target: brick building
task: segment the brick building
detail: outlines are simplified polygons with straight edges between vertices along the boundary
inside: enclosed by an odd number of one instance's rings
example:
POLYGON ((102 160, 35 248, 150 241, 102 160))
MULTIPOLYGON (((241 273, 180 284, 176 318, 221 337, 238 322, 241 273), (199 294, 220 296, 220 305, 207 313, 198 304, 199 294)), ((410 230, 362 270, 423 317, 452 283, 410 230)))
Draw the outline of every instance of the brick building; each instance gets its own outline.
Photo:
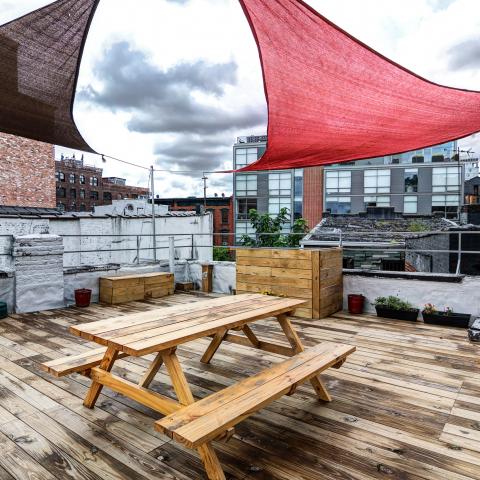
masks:
MULTIPOLYGON (((222 196, 207 197, 206 202, 206 210, 213 213, 214 245, 218 246, 225 245, 233 245, 233 238, 231 234, 233 234, 233 197, 226 197, 223 193, 222 196)), ((186 198, 156 198, 154 203, 168 206, 170 210, 175 211, 188 210, 190 211, 200 209, 204 204, 204 197, 188 197, 186 198)))
POLYGON ((149 189, 145 188, 126 185, 126 180, 121 178, 113 177, 102 178, 103 169, 84 164, 83 159, 67 158, 63 158, 60 160, 55 161, 56 193, 56 204, 58 208, 64 211, 92 211, 94 206, 105 205, 110 205, 113 200, 119 200, 128 198, 135 199, 148 195, 149 189))
POLYGON ((0 133, 0 205, 11 206, 52 208, 56 206, 54 171, 55 171, 54 146, 21 137, 0 133))

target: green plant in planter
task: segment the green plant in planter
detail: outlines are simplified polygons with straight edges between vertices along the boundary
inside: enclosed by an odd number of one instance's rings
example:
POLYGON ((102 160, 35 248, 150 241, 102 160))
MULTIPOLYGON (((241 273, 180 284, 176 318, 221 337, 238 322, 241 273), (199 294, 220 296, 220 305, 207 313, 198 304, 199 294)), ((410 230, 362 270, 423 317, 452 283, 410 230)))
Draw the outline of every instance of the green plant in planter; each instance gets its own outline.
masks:
POLYGON ((437 310, 434 304, 428 303, 426 303, 422 311, 427 314, 432 314, 437 313, 437 310))
POLYGON ((377 297, 374 301, 373 305, 395 310, 416 310, 414 306, 408 302, 403 300, 396 296, 390 296, 386 297, 377 297))
MULTIPOLYGON (((434 304, 429 303, 425 304, 425 305, 423 309, 423 313, 428 314, 434 314, 439 312, 435 306, 434 304)), ((454 314, 454 310, 450 307, 446 306, 443 311, 442 313, 447 316, 450 315, 454 314)))

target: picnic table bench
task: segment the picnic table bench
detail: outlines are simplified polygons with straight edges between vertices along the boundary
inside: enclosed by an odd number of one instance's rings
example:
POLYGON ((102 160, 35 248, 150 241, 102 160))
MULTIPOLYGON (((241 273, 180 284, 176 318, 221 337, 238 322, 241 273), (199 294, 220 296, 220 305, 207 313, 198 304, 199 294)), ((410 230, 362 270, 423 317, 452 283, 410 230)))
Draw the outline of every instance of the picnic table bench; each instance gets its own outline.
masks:
POLYGON ((304 300, 252 294, 242 294, 169 307, 72 326, 70 332, 104 346, 84 353, 53 360, 43 364, 43 368, 55 376, 62 376, 77 372, 91 378, 92 382, 84 401, 86 407, 93 408, 103 387, 103 385, 167 416, 155 423, 155 428, 192 449, 197 449, 203 461, 209 480, 225 480, 225 475, 211 444, 213 440, 228 439, 233 433, 233 427, 241 421, 283 395, 292 395, 299 384, 309 381, 321 401, 330 401, 331 397, 318 375, 330 367, 339 368, 356 347, 326 342, 306 350, 288 318, 304 300), (200 361, 209 363, 224 340, 284 355, 290 358, 199 401, 195 401, 176 353, 177 346, 196 339, 210 336, 213 338, 200 361), (111 372, 116 360, 128 356, 139 357, 155 353, 154 359, 137 385, 111 372), (290 346, 260 340, 248 324, 274 316, 280 325, 290 346), (147 389, 162 365, 166 367, 178 400, 147 389), (244 334, 228 333, 233 330, 244 334))

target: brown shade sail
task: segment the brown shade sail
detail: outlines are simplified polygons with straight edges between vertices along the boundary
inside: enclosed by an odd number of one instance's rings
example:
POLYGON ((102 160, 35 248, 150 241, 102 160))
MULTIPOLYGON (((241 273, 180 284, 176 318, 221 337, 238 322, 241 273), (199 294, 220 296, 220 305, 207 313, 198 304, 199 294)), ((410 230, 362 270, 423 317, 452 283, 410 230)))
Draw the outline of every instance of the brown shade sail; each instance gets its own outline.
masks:
POLYGON ((85 151, 94 152, 81 136, 75 124, 72 111, 81 58, 88 30, 99 0, 59 0, 0 27, 0 131, 11 134, 85 151))

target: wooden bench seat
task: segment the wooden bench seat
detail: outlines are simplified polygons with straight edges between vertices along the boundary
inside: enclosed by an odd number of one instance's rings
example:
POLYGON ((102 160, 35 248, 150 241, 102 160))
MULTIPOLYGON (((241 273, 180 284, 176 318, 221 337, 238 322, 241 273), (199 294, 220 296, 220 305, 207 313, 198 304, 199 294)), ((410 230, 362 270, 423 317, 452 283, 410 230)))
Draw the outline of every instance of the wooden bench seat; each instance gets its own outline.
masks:
POLYGON ((156 429, 164 433, 190 448, 197 448, 208 442, 220 437, 227 430, 281 396, 293 393, 297 385, 311 379, 314 388, 319 379, 315 376, 330 367, 340 365, 344 362, 347 356, 355 351, 354 346, 325 342, 307 350, 252 377, 248 378, 192 404, 184 407, 156 422, 156 429))
MULTIPOLYGON (((56 377, 61 377, 78 372, 84 372, 100 364, 106 352, 105 346, 100 348, 92 349, 86 352, 80 354, 63 357, 58 359, 52 360, 41 365, 41 368, 56 377)), ((120 352, 118 358, 126 357, 127 355, 120 352)))

